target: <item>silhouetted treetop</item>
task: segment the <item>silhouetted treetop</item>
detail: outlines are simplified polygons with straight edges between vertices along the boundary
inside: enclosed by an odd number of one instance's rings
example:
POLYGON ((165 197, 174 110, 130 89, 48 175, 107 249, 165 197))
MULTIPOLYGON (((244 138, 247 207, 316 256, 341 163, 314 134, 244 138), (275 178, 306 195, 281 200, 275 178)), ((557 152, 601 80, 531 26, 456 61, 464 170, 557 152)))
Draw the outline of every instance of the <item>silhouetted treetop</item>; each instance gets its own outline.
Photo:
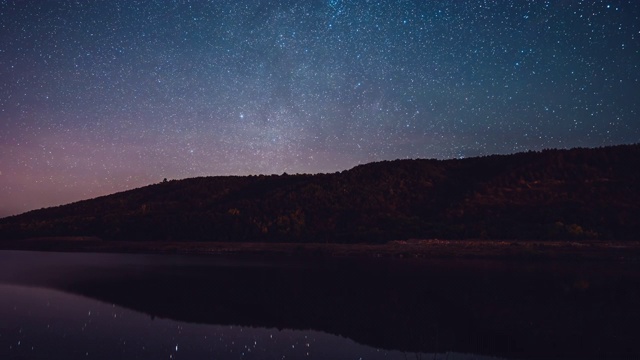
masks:
POLYGON ((371 163, 333 174, 205 177, 167 181, 137 189, 56 207, 38 210, 0 220, 0 238, 9 239, 50 236, 96 236, 104 239, 125 240, 277 241, 298 242, 380 242, 398 239, 423 238, 562 239, 636 239, 640 229, 640 145, 622 145, 593 149, 552 150, 451 160, 400 160, 371 163))

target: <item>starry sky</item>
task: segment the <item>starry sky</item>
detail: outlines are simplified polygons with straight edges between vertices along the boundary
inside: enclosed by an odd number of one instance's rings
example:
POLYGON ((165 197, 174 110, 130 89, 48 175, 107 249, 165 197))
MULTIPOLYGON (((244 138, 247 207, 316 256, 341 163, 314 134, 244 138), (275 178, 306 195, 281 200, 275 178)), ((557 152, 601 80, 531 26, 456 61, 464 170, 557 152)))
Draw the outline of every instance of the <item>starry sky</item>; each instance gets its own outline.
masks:
POLYGON ((395 0, 201 0, 62 0, 56 1, 0 0, 0 216, 94 197, 162 181, 196 176, 334 172, 368 162, 401 158, 454 158, 552 148, 588 147, 640 142, 640 2, 633 0, 395 0))

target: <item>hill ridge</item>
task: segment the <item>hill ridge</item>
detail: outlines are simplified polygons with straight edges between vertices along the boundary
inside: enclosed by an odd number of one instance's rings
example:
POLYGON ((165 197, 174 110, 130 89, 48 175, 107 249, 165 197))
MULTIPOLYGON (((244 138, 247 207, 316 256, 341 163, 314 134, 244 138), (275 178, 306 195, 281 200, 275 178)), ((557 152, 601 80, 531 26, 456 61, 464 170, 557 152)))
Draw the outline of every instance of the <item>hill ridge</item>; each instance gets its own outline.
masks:
POLYGON ((636 165, 640 156, 640 144, 596 148, 550 149, 512 154, 447 160, 425 159, 388 160, 358 165, 348 170, 332 173, 200 177, 167 181, 117 193, 0 219, 0 239, 58 236, 90 236, 113 240, 152 240, 300 242, 379 242, 415 238, 473 239, 610 239, 619 240, 634 239, 640 229, 640 167, 636 165))

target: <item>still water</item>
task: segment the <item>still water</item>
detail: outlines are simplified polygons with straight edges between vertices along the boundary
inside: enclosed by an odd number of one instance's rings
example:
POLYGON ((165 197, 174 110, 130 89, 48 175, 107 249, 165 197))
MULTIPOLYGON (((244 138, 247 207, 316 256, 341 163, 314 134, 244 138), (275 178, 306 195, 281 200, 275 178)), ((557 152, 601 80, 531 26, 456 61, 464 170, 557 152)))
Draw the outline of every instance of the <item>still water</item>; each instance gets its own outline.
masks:
POLYGON ((583 358, 638 357, 640 274, 635 264, 601 263, 502 263, 475 261, 441 261, 263 258, 168 255, 78 254, 0 251, 0 359, 453 359, 583 358))

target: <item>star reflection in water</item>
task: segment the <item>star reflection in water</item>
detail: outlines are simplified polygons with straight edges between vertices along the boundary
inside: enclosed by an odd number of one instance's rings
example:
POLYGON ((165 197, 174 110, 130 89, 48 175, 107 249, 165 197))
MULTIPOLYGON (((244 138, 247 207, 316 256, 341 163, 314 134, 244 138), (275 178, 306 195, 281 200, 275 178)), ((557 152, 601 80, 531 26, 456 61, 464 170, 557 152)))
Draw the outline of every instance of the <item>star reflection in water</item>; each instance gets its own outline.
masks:
POLYGON ((193 324, 157 318, 111 304, 47 288, 2 284, 0 288, 0 356, 4 358, 25 359, 172 359, 290 359, 314 358, 319 359, 404 359, 408 358, 489 359, 495 358, 458 354, 424 354, 382 350, 359 344, 347 338, 312 330, 296 330, 220 325, 193 324))

